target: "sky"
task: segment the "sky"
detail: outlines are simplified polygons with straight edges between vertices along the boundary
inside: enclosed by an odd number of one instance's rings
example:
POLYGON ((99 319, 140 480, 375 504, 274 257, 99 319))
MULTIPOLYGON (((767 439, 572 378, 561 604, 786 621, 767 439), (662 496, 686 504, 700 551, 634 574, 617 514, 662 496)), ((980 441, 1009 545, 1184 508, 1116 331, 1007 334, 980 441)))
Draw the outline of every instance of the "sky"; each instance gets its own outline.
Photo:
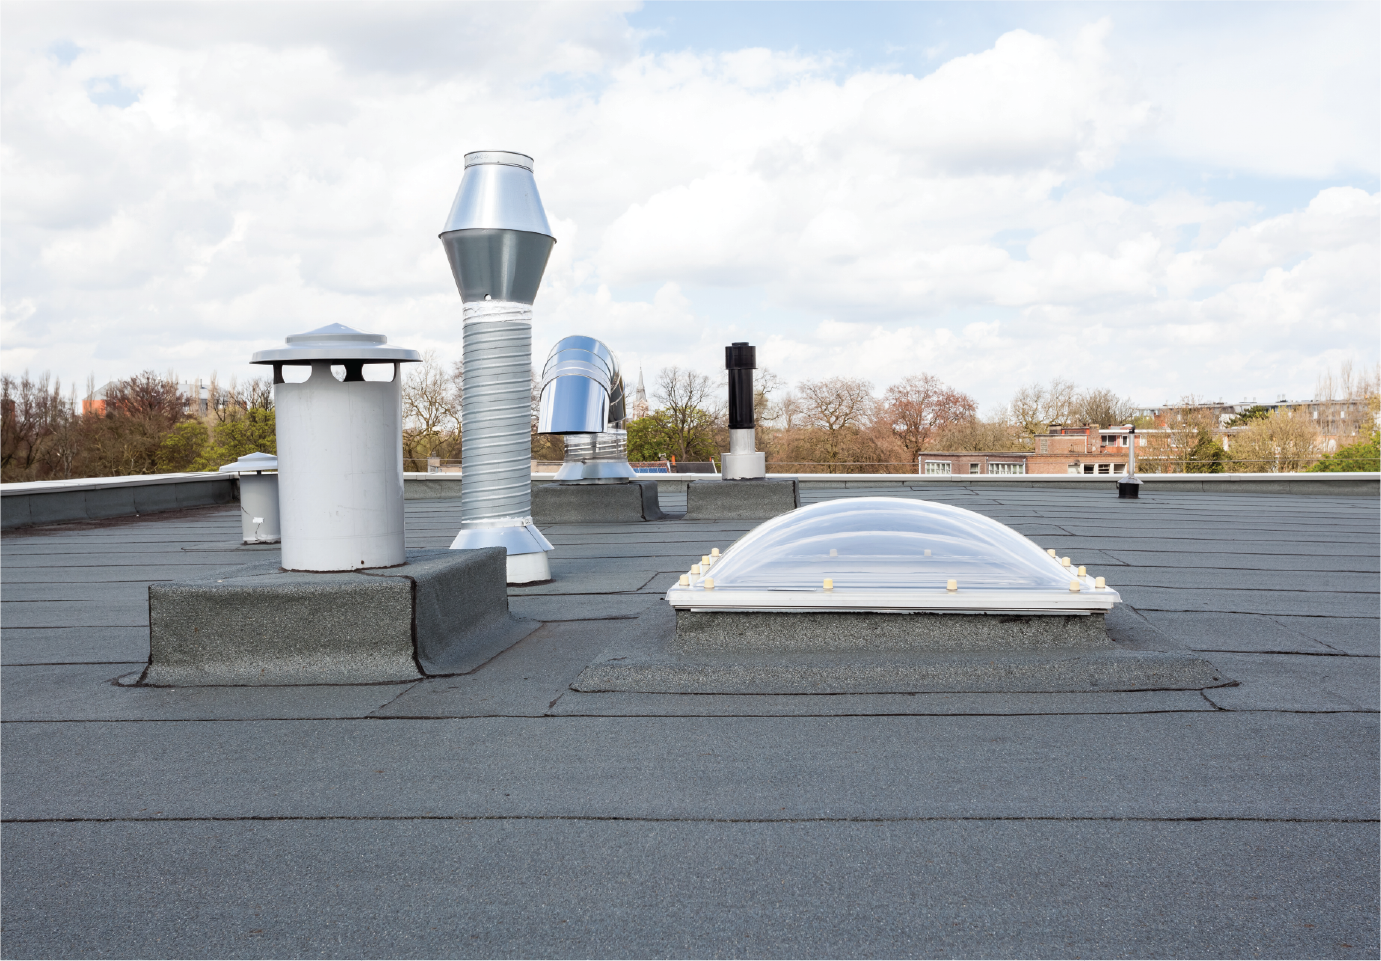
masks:
POLYGON ((756 343, 759 361, 789 383, 838 375, 867 378, 878 392, 908 374, 931 372, 995 413, 1020 385, 1060 377, 1153 406, 1189 395, 1214 400, 1308 398, 1321 372, 1381 357, 1381 5, 1373 3, 395 3, 2 3, 0 8, 0 369, 51 373, 80 388, 150 369, 191 378, 256 376, 248 356, 290 334, 341 322, 451 361, 461 356, 461 304, 437 237, 472 149, 529 153, 557 243, 534 309, 535 366, 560 336, 583 333, 607 341, 630 373, 678 365, 717 375, 728 342, 756 343))

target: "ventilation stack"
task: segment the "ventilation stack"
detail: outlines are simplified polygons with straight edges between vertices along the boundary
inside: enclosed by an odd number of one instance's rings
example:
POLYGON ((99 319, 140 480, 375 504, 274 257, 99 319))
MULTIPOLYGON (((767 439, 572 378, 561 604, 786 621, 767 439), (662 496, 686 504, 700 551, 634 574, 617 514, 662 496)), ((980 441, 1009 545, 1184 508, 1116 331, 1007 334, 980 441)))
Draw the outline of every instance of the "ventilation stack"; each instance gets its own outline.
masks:
POLYGON ((466 154, 463 179, 440 237, 463 303, 462 525, 450 548, 465 549, 502 546, 507 550, 508 584, 542 583, 551 579, 546 553, 553 548, 532 522, 530 413, 532 308, 554 241, 533 177, 531 156, 507 151, 483 151, 466 154))

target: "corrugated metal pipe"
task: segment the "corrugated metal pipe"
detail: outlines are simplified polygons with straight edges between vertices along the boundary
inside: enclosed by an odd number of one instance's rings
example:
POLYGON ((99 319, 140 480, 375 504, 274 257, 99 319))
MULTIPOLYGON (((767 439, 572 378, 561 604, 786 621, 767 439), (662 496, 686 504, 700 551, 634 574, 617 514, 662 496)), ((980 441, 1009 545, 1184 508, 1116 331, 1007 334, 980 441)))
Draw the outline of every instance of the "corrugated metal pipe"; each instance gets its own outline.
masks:
POLYGON ((464 176, 441 237, 463 305, 462 526, 451 549, 504 546, 508 553, 509 584, 540 583, 551 579, 546 553, 553 547, 531 522, 530 416, 532 307, 554 242, 532 174, 532 157, 502 150, 467 153, 464 176))
POLYGON ((604 343, 594 338, 576 335, 564 338, 553 347, 543 370, 538 432, 565 435, 565 460, 557 476, 558 482, 570 484, 626 483, 636 476, 627 460, 627 436, 623 428, 625 417, 625 395, 617 358, 604 343))

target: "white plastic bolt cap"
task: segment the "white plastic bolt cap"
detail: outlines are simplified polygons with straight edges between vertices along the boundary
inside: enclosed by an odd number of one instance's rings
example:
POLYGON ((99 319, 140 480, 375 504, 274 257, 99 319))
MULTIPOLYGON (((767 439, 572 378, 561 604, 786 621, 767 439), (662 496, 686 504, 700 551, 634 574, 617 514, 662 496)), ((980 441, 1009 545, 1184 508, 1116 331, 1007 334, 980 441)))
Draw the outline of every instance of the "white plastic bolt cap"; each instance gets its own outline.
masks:
POLYGON ((715 586, 713 579, 707 577, 704 582, 704 588, 707 590, 713 590, 715 586))
POLYGON ((1066 568, 1071 567, 1071 559, 1067 556, 1060 559, 1061 565, 1066 568))
POLYGON ((1057 556, 1057 553, 1055 549, 1047 549, 1047 554, 1053 558, 1057 556))
POLYGON ((1095 585, 1096 588, 1101 590, 1106 588, 1106 583, 1105 578, 1100 576, 1101 577, 1096 578, 1095 585))
POLYGON ((948 579, 946 587, 947 591, 953 592, 957 591, 958 587, 956 579, 948 579))
POLYGON ((679 586, 684 587, 688 587, 690 582, 689 575, 682 574, 679 579, 679 586))
POLYGON ((1080 592, 1081 588, 1080 583, 1076 580, 1072 580, 1069 585, 1070 592, 1080 592))
POLYGON ((1086 567, 1082 565, 1078 567, 1077 574, 1081 577, 1087 576, 1087 572, 1086 567))
POLYGON ((823 589, 827 591, 832 591, 834 586, 833 580, 830 578, 825 578, 823 581, 823 589))
POLYGON ((711 552, 711 558, 718 558, 720 555, 720 550, 717 548, 713 548, 711 552))
POLYGON ((693 564, 690 569, 689 574, 693 576, 698 576, 701 572, 701 568, 699 564, 693 564))

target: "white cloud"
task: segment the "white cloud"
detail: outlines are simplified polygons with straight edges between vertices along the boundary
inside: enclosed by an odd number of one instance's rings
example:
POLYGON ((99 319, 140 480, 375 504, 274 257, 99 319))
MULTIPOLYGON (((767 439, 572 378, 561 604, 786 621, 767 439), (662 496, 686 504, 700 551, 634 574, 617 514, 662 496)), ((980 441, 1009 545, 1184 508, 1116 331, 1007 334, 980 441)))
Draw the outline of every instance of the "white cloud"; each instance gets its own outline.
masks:
MULTIPOLYGON (((323 7, 305 4, 251 19, 237 6, 150 8, 47 6, 7 10, 3 75, 4 366, 50 367, 71 382, 176 366, 186 376, 247 369, 248 353, 289 333, 336 321, 383 332, 397 343, 459 356, 459 302, 436 237, 468 150, 498 145, 530 152, 558 242, 537 307, 536 362, 557 337, 578 331, 608 338, 629 365, 719 367, 727 339, 754 339, 766 364, 793 380, 844 371, 879 384, 925 368, 995 404, 1019 382, 1059 374, 1155 399, 1184 390, 1309 390, 1317 367, 1347 351, 1368 362, 1377 356, 1378 195, 1356 185, 1322 189, 1304 209, 1267 218, 1251 201, 1218 202, 1188 183, 1138 201, 1102 184, 1127 150, 1182 150, 1183 80, 1200 66, 1129 76, 1116 18, 1086 25, 1066 42, 1015 30, 920 77, 765 49, 648 55, 612 6, 323 7), (65 39, 81 50, 52 54, 65 39)), ((1347 169, 1377 125, 1375 113, 1353 117, 1355 134, 1303 124, 1316 139, 1291 169, 1347 169)))

